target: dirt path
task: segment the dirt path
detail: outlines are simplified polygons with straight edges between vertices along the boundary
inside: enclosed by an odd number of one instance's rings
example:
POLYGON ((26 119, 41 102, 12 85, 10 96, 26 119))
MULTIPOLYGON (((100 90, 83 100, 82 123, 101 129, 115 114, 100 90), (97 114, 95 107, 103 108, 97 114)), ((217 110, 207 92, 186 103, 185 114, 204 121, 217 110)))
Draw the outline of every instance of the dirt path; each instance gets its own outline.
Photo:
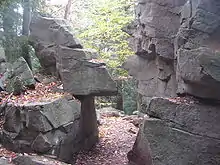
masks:
POLYGON ((127 154, 128 152, 132 147, 134 143, 138 129, 132 124, 125 120, 124 121, 121 117, 115 118, 117 117, 103 117, 101 120, 102 125, 99 127, 100 133, 100 140, 96 147, 91 151, 87 152, 81 153, 78 155, 76 165, 126 165, 127 163, 127 154))

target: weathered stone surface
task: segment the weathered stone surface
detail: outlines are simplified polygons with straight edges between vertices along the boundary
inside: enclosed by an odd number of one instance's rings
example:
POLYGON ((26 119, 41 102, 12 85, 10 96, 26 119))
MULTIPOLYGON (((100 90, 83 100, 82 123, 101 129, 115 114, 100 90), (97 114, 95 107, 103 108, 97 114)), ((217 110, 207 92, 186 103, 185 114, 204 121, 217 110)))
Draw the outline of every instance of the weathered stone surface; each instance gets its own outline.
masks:
POLYGON ((172 65, 172 61, 167 61, 161 58, 157 58, 156 60, 149 60, 143 59, 143 58, 136 55, 129 57, 127 61, 123 65, 123 67, 127 70, 128 70, 129 74, 134 77, 138 80, 138 92, 143 95, 148 97, 159 96, 165 96, 167 97, 176 95, 176 77, 173 64, 172 65))
POLYGON ((10 163, 8 162, 10 161, 5 158, 0 158, 0 165, 14 165, 10 163))
POLYGON ((12 65, 10 65, 8 76, 8 79, 9 77, 11 83, 9 84, 7 84, 7 90, 11 92, 11 91, 15 90, 13 88, 13 82, 15 81, 16 77, 19 77, 20 81, 21 81, 22 85, 27 86, 31 86, 35 85, 35 81, 33 75, 33 74, 27 63, 23 57, 21 57, 15 61, 12 65))
POLYGON ((109 74, 104 64, 100 63, 90 62, 91 57, 91 53, 81 49, 73 49, 65 47, 59 47, 58 60, 58 65, 59 71, 64 87, 64 91, 66 91, 74 95, 107 95, 116 94, 117 91, 116 84, 112 79, 109 74))
POLYGON ((216 99, 220 99, 220 93, 219 95, 220 89, 219 90, 220 80, 220 71, 219 73, 220 67, 220 52, 217 52, 212 50, 208 48, 201 47, 201 48, 190 50, 183 49, 179 49, 178 56, 178 63, 177 67, 178 77, 178 92, 181 93, 188 93, 192 95, 204 98, 216 99))
POLYGON ((219 100, 218 81, 218 65, 219 61, 218 57, 219 47, 220 40, 218 38, 220 31, 219 27, 220 23, 219 19, 220 13, 218 12, 220 8, 220 4, 218 0, 206 1, 201 1, 192 1, 191 6, 189 2, 189 4, 185 5, 182 15, 183 22, 177 34, 175 45, 176 52, 177 58, 177 69, 178 91, 176 92, 190 94, 198 97, 215 99, 219 100), (186 15, 187 11, 189 11, 193 14, 190 15, 186 15), (182 61, 187 60, 188 62, 182 61))
POLYGON ((23 156, 18 156, 11 161, 16 165, 56 165, 54 164, 59 165, 68 165, 68 164, 54 160, 50 158, 42 156, 37 156, 33 155, 35 156, 29 155, 21 155, 23 156))
POLYGON ((48 18, 39 16, 33 19, 32 20, 30 27, 30 38, 34 44, 34 47, 36 51, 37 57, 38 57, 42 67, 45 69, 45 73, 50 74, 54 74, 52 75, 58 76, 57 70, 56 67, 56 56, 57 52, 56 49, 57 45, 61 45, 73 48, 82 48, 82 46, 79 41, 75 37, 71 30, 70 26, 67 23, 64 19, 48 18))
POLYGON ((70 27, 64 19, 52 18, 48 18, 39 16, 31 20, 32 21, 30 27, 30 37, 33 42, 44 42, 53 45, 61 45, 70 47, 75 48, 82 48, 82 46, 78 40, 77 40, 72 32, 70 27))
POLYGON ((83 96, 80 100, 82 104, 81 110, 80 127, 80 135, 82 140, 79 142, 83 144, 82 145, 83 149, 88 150, 92 148, 98 141, 98 133, 97 118, 94 103, 94 97, 92 96, 83 96))
POLYGON ((48 138, 41 133, 40 133, 33 142, 31 148, 36 152, 40 153, 44 153, 48 152, 51 148, 52 147, 50 143, 48 138))
MULTIPOLYGON (((124 65, 125 69, 129 71, 129 74, 137 78, 139 83, 138 88, 138 92, 145 97, 160 96, 175 96, 175 93, 186 94, 190 94, 198 97, 219 99, 218 90, 215 90, 218 83, 215 78, 211 78, 209 72, 206 76, 205 70, 200 73, 197 70, 190 70, 201 64, 198 62, 196 66, 189 67, 192 63, 191 59, 197 58, 198 55, 204 54, 205 49, 201 50, 201 47, 208 47, 210 56, 215 56, 214 51, 219 51, 220 35, 220 2, 217 0, 205 1, 207 0, 177 0, 173 1, 169 0, 164 1, 152 0, 139 0, 136 9, 136 20, 124 30, 130 35, 131 35, 130 44, 138 57, 134 56, 130 57, 129 58, 124 65), (201 80, 186 82, 184 78, 186 74, 187 74, 194 78, 200 76, 201 80), (156 56, 152 58, 151 56, 154 51, 156 56), (204 88, 204 92, 200 89, 200 88, 204 88), (188 54, 193 53, 193 55, 185 55, 188 54), (208 86, 206 85, 212 83, 208 86)), ((211 60, 217 60, 217 57, 211 60)))
POLYGON ((153 118, 146 119, 140 130, 134 146, 131 152, 129 153, 131 157, 130 161, 139 165, 138 161, 142 160, 143 165, 149 165, 153 164, 158 165, 162 165, 166 164, 173 165, 179 164, 184 165, 191 164, 196 165, 200 164, 201 165, 218 165, 220 162, 220 157, 219 153, 220 149, 220 136, 219 119, 220 115, 219 106, 214 106, 199 104, 189 104, 172 102, 166 99, 158 98, 153 98, 146 112, 153 118))
POLYGON ((56 99, 44 100, 44 102, 38 102, 30 103, 19 105, 7 105, 6 110, 4 127, 3 128, 3 143, 5 147, 18 152, 35 152, 43 154, 48 154, 53 155, 62 160, 66 162, 71 162, 73 159, 73 154, 77 152, 81 149, 81 143, 74 143, 80 141, 79 130, 79 124, 81 109, 80 102, 76 100, 67 100, 66 97, 61 97, 56 99), (78 150, 73 147, 73 144, 77 144, 78 150), (66 151, 65 156, 62 152, 66 151))

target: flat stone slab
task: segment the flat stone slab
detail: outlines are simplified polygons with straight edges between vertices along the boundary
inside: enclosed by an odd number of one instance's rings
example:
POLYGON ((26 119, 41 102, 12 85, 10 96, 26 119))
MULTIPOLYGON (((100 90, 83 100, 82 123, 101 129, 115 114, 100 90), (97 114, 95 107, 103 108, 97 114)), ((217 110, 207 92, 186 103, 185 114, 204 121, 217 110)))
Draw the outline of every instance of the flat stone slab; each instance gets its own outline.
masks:
POLYGON ((11 161, 16 165, 71 165, 69 164, 65 164, 67 163, 62 162, 49 158, 42 156, 38 156, 22 155, 23 156, 18 156, 11 161))
POLYGON ((93 95, 97 96, 108 95, 113 95, 117 94, 117 89, 116 82, 114 82, 108 72, 106 66, 105 68, 105 64, 101 63, 92 62, 92 54, 95 52, 90 52, 86 50, 82 49, 72 49, 67 47, 59 46, 58 51, 57 67, 59 71, 64 88, 64 92, 65 91, 74 95, 93 95))

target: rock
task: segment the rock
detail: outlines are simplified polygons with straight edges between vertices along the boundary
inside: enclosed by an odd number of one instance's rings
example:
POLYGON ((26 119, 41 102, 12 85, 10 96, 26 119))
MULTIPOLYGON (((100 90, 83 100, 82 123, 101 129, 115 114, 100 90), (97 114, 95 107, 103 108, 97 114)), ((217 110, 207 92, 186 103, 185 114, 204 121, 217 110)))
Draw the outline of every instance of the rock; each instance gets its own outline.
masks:
POLYGON ((94 103, 94 97, 92 96, 83 96, 80 100, 82 104, 81 109, 80 128, 80 135, 82 140, 79 142, 81 143, 84 150, 90 150, 98 141, 99 131, 98 133, 97 118, 94 103))
POLYGON ((33 74, 24 58, 22 57, 21 57, 15 61, 12 65, 10 65, 9 73, 8 74, 9 82, 6 87, 9 92, 13 91, 13 83, 15 80, 16 76, 19 77, 19 78, 24 86, 30 87, 35 85, 35 81, 33 75, 33 74))
POLYGON ((106 107, 104 108, 103 108, 96 110, 96 113, 101 117, 118 117, 122 116, 122 115, 119 110, 116 109, 111 107, 106 107))
POLYGON ((0 158, 0 165, 14 165, 10 163, 9 162, 6 158, 5 158, 1 157, 3 158, 0 158))
POLYGON ((19 152, 23 152, 27 153, 32 152, 36 152, 42 154, 47 154, 56 156, 57 158, 66 162, 71 162, 73 159, 73 155, 81 149, 81 143, 77 143, 82 140, 79 134, 80 133, 79 128, 80 128, 79 123, 81 110, 79 101, 75 100, 68 100, 64 97, 57 98, 48 100, 44 100, 44 102, 37 102, 24 104, 12 105, 7 105, 6 109, 5 118, 5 122, 3 126, 3 143, 5 147, 14 151, 19 152), (74 149, 73 144, 77 145, 74 149), (67 152, 63 154, 65 150, 67 152))
POLYGON ((175 96, 176 94, 176 77, 174 67, 172 61, 167 61, 161 58, 158 58, 154 60, 143 59, 143 58, 136 55, 132 56, 131 55, 123 65, 123 68, 125 68, 131 76, 138 80, 138 93, 146 97, 161 96, 168 97, 175 96))
POLYGON ((71 30, 71 27, 67 24, 66 20, 62 19, 54 18, 49 18, 38 16, 40 17, 35 17, 32 21, 30 27, 30 37, 33 42, 44 42, 49 44, 53 46, 54 45, 61 45, 73 48, 82 48, 82 46, 78 40, 75 37, 71 30))
POLYGON ((35 48, 37 57, 38 57, 42 67, 44 68, 46 74, 51 74, 59 77, 56 67, 56 63, 57 45, 68 46, 66 47, 77 48, 82 48, 82 46, 79 41, 75 37, 71 30, 70 26, 67 24, 66 20, 62 19, 51 18, 41 17, 39 16, 32 20, 30 27, 30 38, 33 43, 34 47, 35 48))
POLYGON ((181 49, 179 49, 178 56, 178 67, 177 71, 179 80, 177 81, 179 82, 178 87, 178 92, 182 94, 182 93, 186 93, 199 97, 211 99, 215 99, 219 100, 220 98, 220 92, 219 88, 220 82, 220 56, 219 58, 220 53, 204 47, 199 47, 201 48, 191 50, 181 49))
POLYGON ((31 148, 36 152, 40 153, 44 153, 48 152, 51 148, 52 147, 50 143, 48 138, 41 133, 40 133, 33 142, 31 148))
POLYGON ((68 165, 68 164, 61 162, 58 161, 47 157, 42 156, 30 155, 20 155, 22 156, 18 156, 11 161, 16 165, 56 165, 54 164, 59 165, 68 165))
POLYGON ((109 95, 116 94, 117 92, 116 84, 112 79, 109 74, 105 66, 101 63, 90 62, 91 57, 86 55, 89 53, 81 49, 73 49, 65 47, 59 47, 58 60, 59 58, 58 63, 59 72, 61 76, 61 79, 63 83, 64 91, 68 92, 74 95, 93 95, 97 96, 104 95, 109 95))
POLYGON ((220 147, 219 120, 220 114, 219 110, 219 106, 214 106, 199 104, 194 104, 178 103, 172 102, 166 99, 158 98, 153 98, 147 110, 148 115, 155 118, 150 118, 144 121, 144 123, 140 129, 138 136, 131 152, 133 153, 133 157, 137 158, 129 160, 139 165, 138 161, 142 160, 146 165, 153 164, 163 165, 164 164, 174 165, 179 164, 198 164, 203 165, 207 164, 212 165, 216 165, 220 163, 220 158, 219 154, 220 147))
POLYGON ((6 63, 6 59, 4 49, 1 45, 0 43, 0 74, 4 74, 7 70, 6 63))

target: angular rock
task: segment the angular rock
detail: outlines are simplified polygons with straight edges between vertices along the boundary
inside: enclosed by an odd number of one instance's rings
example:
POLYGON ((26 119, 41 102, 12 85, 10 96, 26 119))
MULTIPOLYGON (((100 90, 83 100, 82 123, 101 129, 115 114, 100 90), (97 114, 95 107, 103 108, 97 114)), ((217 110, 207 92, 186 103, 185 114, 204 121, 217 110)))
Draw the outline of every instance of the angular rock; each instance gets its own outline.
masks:
POLYGON ((201 48, 190 50, 183 49, 179 49, 178 56, 178 65, 177 69, 178 79, 179 84, 178 85, 178 92, 181 93, 186 93, 199 97, 203 98, 216 99, 220 100, 220 93, 219 95, 220 89, 219 90, 220 80, 220 56, 219 58, 220 53, 212 50, 208 48, 201 47, 201 48))
POLYGON ((33 74, 27 63, 23 57, 21 57, 15 61, 12 65, 10 65, 11 67, 9 72, 11 73, 8 76, 8 77, 10 80, 11 84, 7 84, 7 87, 8 91, 12 91, 13 89, 13 82, 16 77, 16 76, 20 78, 21 81, 24 86, 31 86, 35 85, 35 81, 33 75, 33 74))
POLYGON ((218 126, 219 124, 219 120, 220 115, 219 106, 214 106, 199 104, 194 104, 178 103, 172 102, 166 99, 158 98, 153 98, 147 110, 148 115, 155 118, 150 118, 145 121, 138 134, 138 136, 132 150, 128 155, 130 161, 139 165, 138 161, 142 160, 143 165, 149 165, 153 164, 162 165, 166 164, 173 165, 179 164, 184 165, 190 164, 211 165, 216 165, 220 163, 220 157, 219 153, 220 149, 220 130, 218 126))
POLYGON ((48 152, 51 148, 52 147, 47 137, 45 136, 41 133, 40 133, 33 142, 31 147, 35 152, 40 153, 44 153, 48 152))
POLYGON ((49 18, 39 16, 31 20, 32 21, 30 27, 30 39, 33 43, 34 47, 35 48, 37 57, 38 57, 42 67, 44 68, 46 74, 51 74, 59 77, 56 67, 56 56, 57 52, 56 49, 57 45, 61 45, 73 48, 82 48, 82 46, 79 41, 75 37, 71 30, 70 26, 67 24, 66 20, 63 19, 49 18))
POLYGON ((143 58, 136 55, 132 56, 130 56, 127 61, 123 64, 123 68, 127 70, 128 70, 129 75, 133 76, 134 78, 138 80, 138 93, 148 97, 159 96, 163 96, 168 97, 177 95, 176 94, 176 77, 174 68, 173 63, 165 60, 161 58, 158 58, 154 60, 150 60, 144 59, 143 58))
POLYGON ((54 164, 59 165, 69 165, 67 164, 62 162, 46 157, 42 156, 28 155, 21 155, 23 156, 18 156, 11 161, 16 165, 56 165, 54 164))
POLYGON ((91 56, 88 56, 86 51, 81 49, 72 49, 65 47, 61 47, 60 45, 59 49, 58 58, 58 63, 59 73, 60 73, 64 88, 64 91, 68 92, 74 95, 109 95, 116 94, 117 92, 116 84, 112 79, 109 74, 104 64, 100 63, 90 62, 91 56))
POLYGON ((54 18, 49 18, 38 16, 33 19, 30 25, 30 37, 33 42, 42 42, 47 43, 53 45, 61 45, 70 47, 75 48, 82 48, 82 46, 78 40, 75 37, 71 30, 71 27, 67 24, 66 20, 62 19, 54 18))
POLYGON ((3 143, 5 147, 14 151, 21 152, 36 152, 42 154, 48 154, 53 155, 58 158, 66 162, 72 162, 73 154, 78 151, 81 147, 81 143, 76 143, 78 150, 73 147, 74 141, 78 142, 81 140, 79 136, 79 122, 81 110, 79 101, 75 100, 67 100, 64 96, 59 98, 44 100, 44 102, 37 102, 24 104, 12 105, 7 105, 6 110, 6 118, 3 129, 3 143), (64 151, 67 153, 64 155, 64 151), (64 145, 64 141, 66 142, 64 145), (67 146, 67 142, 69 142, 67 146))

